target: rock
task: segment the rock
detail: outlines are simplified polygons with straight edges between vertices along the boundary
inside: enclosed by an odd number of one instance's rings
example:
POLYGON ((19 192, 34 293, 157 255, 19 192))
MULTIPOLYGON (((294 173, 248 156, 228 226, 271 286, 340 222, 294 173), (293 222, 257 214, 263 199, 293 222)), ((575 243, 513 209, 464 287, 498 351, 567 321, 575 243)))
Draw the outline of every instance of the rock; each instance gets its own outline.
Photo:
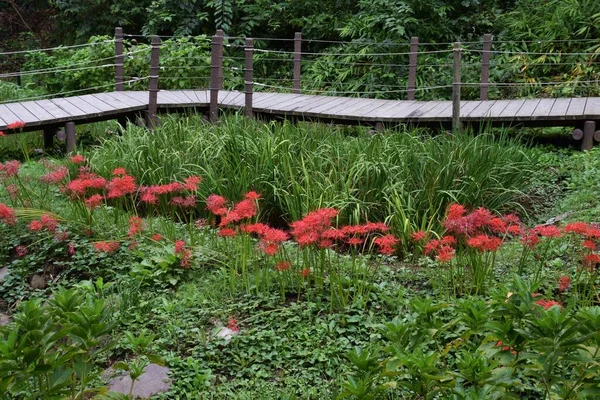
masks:
POLYGON ((0 281, 1 283, 4 279, 9 273, 8 267, 4 267, 0 269, 0 281))
POLYGON ((1 313, 0 314, 0 327, 7 325, 11 322, 11 317, 8 315, 1 313))
MULTIPOLYGON (((135 382, 132 394, 134 398, 138 397, 147 398, 161 392, 169 392, 172 382, 168 376, 169 368, 161 366, 157 364, 150 364, 145 368, 144 372, 135 382)), ((114 377, 109 383, 108 388, 111 391, 124 394, 129 394, 131 384, 131 380, 128 374, 114 377)))
POLYGON ((45 275, 37 274, 32 277, 30 282, 30 286, 35 289, 43 289, 46 287, 47 281, 46 283, 46 279, 45 275))

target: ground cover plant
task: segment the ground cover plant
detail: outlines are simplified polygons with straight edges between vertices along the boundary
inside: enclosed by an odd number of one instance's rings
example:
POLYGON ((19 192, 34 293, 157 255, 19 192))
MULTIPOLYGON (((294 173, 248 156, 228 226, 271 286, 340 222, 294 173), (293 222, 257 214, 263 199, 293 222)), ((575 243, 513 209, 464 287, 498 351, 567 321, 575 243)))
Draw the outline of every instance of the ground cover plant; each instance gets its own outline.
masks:
POLYGON ((168 365, 173 382, 170 391, 155 398, 596 398, 600 336, 598 273, 600 229, 584 212, 556 224, 536 221, 541 215, 561 211, 595 189, 594 180, 579 171, 594 171, 594 153, 541 155, 545 149, 531 149, 505 137, 449 135, 428 137, 412 131, 378 134, 319 125, 257 122, 231 118, 213 126, 186 117, 166 119, 154 134, 130 125, 124 133, 66 158, 24 162, 13 160, 1 163, 0 222, 2 263, 9 273, 0 284, 0 311, 12 315, 12 323, 0 329, 0 387, 9 398, 119 398, 107 391, 104 368, 122 369, 137 379, 150 362, 168 365), (566 195, 555 208, 535 200, 566 195), (552 184, 564 180, 559 192, 552 184))

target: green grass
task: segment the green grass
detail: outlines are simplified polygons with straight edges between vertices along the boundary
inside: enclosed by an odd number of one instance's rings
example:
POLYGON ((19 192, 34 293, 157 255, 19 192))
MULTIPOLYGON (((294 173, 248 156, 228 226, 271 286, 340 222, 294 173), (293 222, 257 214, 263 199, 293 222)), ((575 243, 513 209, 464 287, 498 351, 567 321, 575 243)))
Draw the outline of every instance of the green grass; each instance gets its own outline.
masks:
POLYGON ((534 154, 505 135, 470 134, 427 136, 415 131, 392 131, 379 135, 368 134, 366 129, 356 129, 349 135, 347 129, 321 124, 278 122, 263 123, 232 115, 216 125, 205 124, 197 116, 164 118, 161 127, 154 132, 130 125, 121 137, 110 137, 88 154, 92 165, 107 176, 113 168, 121 166, 139 178, 142 185, 158 184, 196 174, 204 178, 201 197, 215 192, 236 201, 245 191, 258 190, 263 196, 263 218, 277 224, 298 219, 308 211, 321 207, 335 207, 341 210, 341 222, 383 221, 391 219, 401 231, 410 231, 420 228, 435 227, 450 202, 459 202, 468 206, 485 206, 493 210, 522 210, 516 200, 522 198, 536 163, 534 154), (408 220, 417 226, 408 226, 408 220))

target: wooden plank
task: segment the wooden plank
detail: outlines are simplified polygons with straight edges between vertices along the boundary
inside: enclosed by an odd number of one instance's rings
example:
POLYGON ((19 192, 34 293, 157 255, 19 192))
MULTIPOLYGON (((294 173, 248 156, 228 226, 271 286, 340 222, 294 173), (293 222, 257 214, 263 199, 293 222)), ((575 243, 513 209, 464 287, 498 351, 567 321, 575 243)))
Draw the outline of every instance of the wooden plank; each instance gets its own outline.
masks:
POLYGON ((436 113, 438 114, 434 114, 435 110, 436 109, 433 109, 429 112, 426 114, 433 114, 433 117, 429 117, 435 120, 452 120, 453 116, 453 106, 452 102, 448 102, 448 103, 445 107, 441 106, 439 108, 439 112, 436 113))
POLYGON ((143 102, 144 104, 148 105, 149 101, 149 92, 147 91, 122 91, 124 92, 119 92, 119 95, 121 95, 134 99, 136 99, 143 102))
POLYGON ((525 100, 521 99, 519 100, 510 100, 510 102, 498 116, 498 118, 503 119, 509 119, 507 120, 513 119, 517 112, 518 112, 525 102, 525 100))
POLYGON ((272 103, 274 98, 280 99, 282 94, 281 93, 267 92, 269 93, 261 92, 253 92, 253 108, 259 107, 264 108, 269 108, 264 105, 268 105, 272 103))
POLYGON ((77 100, 80 101, 85 102, 97 109, 102 113, 106 113, 111 114, 116 112, 117 110, 115 106, 107 103, 103 101, 91 94, 87 94, 89 95, 79 96, 77 100))
POLYGON ((476 100, 472 100, 474 101, 461 101, 460 114, 463 118, 468 118, 469 113, 479 106, 481 102, 482 101, 476 100))
POLYGON ((42 107, 38 105, 35 101, 27 101, 20 104, 37 117, 39 121, 47 121, 55 119, 54 115, 53 115, 42 107))
POLYGON ((196 99, 197 105, 201 106, 205 106, 209 103, 206 90, 184 90, 188 95, 188 97, 195 99, 196 99))
MULTIPOLYGON (((599 119, 600 117, 600 98, 596 97, 591 97, 593 98, 588 98, 584 112, 584 115, 585 119, 599 119)), ((596 129, 600 129, 600 125, 599 127, 596 129)))
POLYGON ((472 111, 467 114, 463 115, 461 113, 461 117, 465 117, 472 120, 475 119, 484 119, 488 117, 488 112, 495 103, 497 101, 481 101, 478 106, 473 109, 472 111))
POLYGON ((532 114, 531 113, 532 120, 537 119, 542 119, 546 117, 549 113, 553 106, 556 100, 556 99, 552 98, 548 98, 546 99, 542 99, 540 100, 532 114))
POLYGON ((323 96, 314 96, 314 101, 300 104, 296 107, 294 107, 291 111, 302 114, 303 115, 308 113, 315 114, 314 110, 321 106, 323 106, 330 102, 334 102, 337 100, 335 97, 323 96))
POLYGON ((394 111, 390 110, 391 116, 394 120, 401 120, 405 118, 410 118, 414 115, 420 115, 419 110, 430 102, 420 101, 416 101, 412 104, 408 105, 404 107, 400 107, 393 110, 394 111))
POLYGON ((381 107, 378 108, 370 115, 377 118, 381 118, 385 120, 392 119, 394 118, 394 114, 397 110, 405 108, 415 103, 415 100, 401 100, 393 101, 391 100, 381 107))
POLYGON ((218 101, 221 106, 235 108, 239 107, 243 107, 245 103, 245 97, 243 93, 238 91, 219 91, 219 99, 218 101))
POLYGON ((21 103, 9 103, 7 105, 11 112, 16 115, 18 120, 27 123, 32 123, 39 122, 39 118, 38 118, 24 107, 21 103))
MULTIPOLYGON (((277 109, 284 114, 290 114, 294 109, 302 108, 311 103, 317 100, 318 98, 317 96, 309 95, 301 95, 301 97, 295 97, 295 101, 291 102, 285 102, 285 104, 278 104, 277 109)), ((275 113, 275 109, 271 109, 267 112, 275 113)), ((299 96, 298 94, 293 96, 299 96)), ((256 109, 255 105, 253 108, 256 109)))
MULTIPOLYGON (((301 102, 306 100, 306 96, 294 94, 285 94, 279 98, 278 96, 279 100, 276 104, 272 104, 275 99, 274 97, 271 97, 270 100, 266 100, 271 104, 269 108, 272 112, 283 111, 288 110, 294 106, 298 105, 301 102)), ((258 102, 259 107, 262 106, 264 107, 265 101, 261 101, 263 102, 258 102)), ((255 107, 256 103, 253 102, 253 108, 255 107)))
POLYGON ((199 102, 197 98, 193 93, 192 91, 186 90, 180 90, 179 93, 183 96, 188 99, 190 105, 194 106, 198 104, 199 102))
POLYGON ((122 92, 109 92, 96 94, 94 96, 99 98, 110 104, 114 101, 115 105, 121 104, 134 108, 144 107, 148 105, 147 103, 139 99, 129 97, 122 94, 122 92))
POLYGON ((328 104, 322 111, 327 114, 339 116, 354 117, 364 117, 369 120, 375 118, 374 113, 382 107, 389 105, 389 101, 381 99, 348 98, 339 98, 337 102, 328 104))
POLYGON ((583 115, 587 102, 587 98, 572 98, 568 108, 565 114, 565 119, 574 119, 583 115))
POLYGON ((14 122, 19 120, 18 116, 14 114, 10 108, 5 104, 0 104, 0 119, 4 121, 4 125, 8 125, 14 122))
POLYGON ((511 100, 498 100, 494 102, 494 103, 487 111, 485 117, 485 118, 489 120, 493 120, 497 118, 511 102, 511 100))
POLYGON ((67 118, 71 117, 71 114, 62 109, 55 104, 49 100, 36 100, 35 103, 41 108, 42 108, 49 113, 56 119, 60 119, 67 118))
MULTIPOLYGON (((319 104, 314 104, 308 107, 305 111, 315 114, 323 114, 323 116, 329 116, 324 111, 333 107, 336 107, 340 102, 340 98, 336 96, 332 96, 329 101, 324 102, 319 104)), ((356 100, 359 101, 364 101, 366 105, 373 100, 371 99, 356 100)), ((340 115, 342 114, 337 114, 340 115)))
POLYGON ((524 102, 522 106, 519 110, 515 115, 515 117, 522 119, 520 120, 525 120, 529 119, 540 101, 540 99, 529 99, 524 102))
POLYGON ((181 99, 175 96, 168 91, 162 91, 162 90, 157 93, 157 101, 159 105, 164 106, 173 106, 177 107, 184 103, 181 99))
POLYGON ((409 117, 413 119, 428 121, 435 117, 441 112, 447 108, 452 106, 452 102, 446 101, 435 101, 425 107, 422 107, 414 112, 409 117))
POLYGON ((389 114, 389 111, 381 111, 385 108, 387 110, 394 109, 394 104, 390 104, 398 101, 387 100, 383 99, 365 99, 370 101, 363 103, 355 102, 353 106, 346 107, 345 112, 347 114, 351 114, 357 117, 365 117, 369 120, 388 119, 383 116, 389 114))
POLYGON ((77 107, 70 102, 63 98, 57 98, 55 99, 51 99, 50 101, 58 107, 64 111, 72 116, 81 117, 81 116, 85 116, 87 113, 81 109, 82 108, 77 107))
POLYGON ((548 115, 553 118, 555 117, 561 119, 563 118, 567 111, 570 104, 571 100, 570 98, 557 98, 553 106, 548 115))
POLYGON ((76 97, 64 97, 63 100, 82 110, 86 116, 94 117, 102 114, 102 111, 89 103, 79 99, 76 97))

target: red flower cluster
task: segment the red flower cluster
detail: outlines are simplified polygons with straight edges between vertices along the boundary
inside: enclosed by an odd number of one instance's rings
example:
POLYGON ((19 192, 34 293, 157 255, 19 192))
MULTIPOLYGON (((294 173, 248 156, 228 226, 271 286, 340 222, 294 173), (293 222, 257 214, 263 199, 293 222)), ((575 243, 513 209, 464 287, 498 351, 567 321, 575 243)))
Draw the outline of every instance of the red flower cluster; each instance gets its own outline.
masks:
POLYGON ((418 242, 422 241, 427 238, 427 233, 421 230, 418 231, 411 234, 411 237, 413 241, 418 242))
POLYGON ((247 225, 241 227, 242 231, 252 234, 256 234, 260 239, 259 248, 261 248, 267 255, 272 256, 276 254, 281 243, 289 239, 289 235, 285 232, 281 230, 273 228, 265 224, 259 223, 247 225))
POLYGON ((278 272, 282 272, 287 270, 291 267, 291 263, 287 261, 280 261, 280 262, 276 264, 275 268, 278 272))
POLYGON ((4 164, 0 163, 0 178, 5 179, 14 176, 18 175, 19 169, 20 169, 20 165, 19 161, 15 160, 11 160, 4 163, 4 164))
POLYGON ((129 220, 129 225, 128 236, 131 238, 142 232, 143 228, 143 222, 141 218, 137 216, 131 216, 129 220))
POLYGON ((71 157, 70 158, 71 162, 72 162, 75 164, 82 164, 86 162, 86 160, 84 156, 80 154, 78 154, 71 157))
POLYGON ((111 253, 115 251, 120 247, 120 243, 117 241, 100 241, 102 242, 98 242, 94 243, 94 248, 98 251, 100 252, 111 253))
POLYGON ((159 241, 163 239, 163 236, 160 234, 156 233, 151 236, 151 239, 154 241, 159 241))
POLYGON ((535 305, 536 304, 542 307, 547 310, 552 307, 555 306, 561 306, 561 304, 553 300, 542 299, 540 300, 535 301, 535 305))
POLYGON ((189 268, 191 266, 191 262, 192 254, 191 250, 186 247, 185 241, 179 240, 175 242, 174 250, 176 255, 180 258, 180 265, 185 268, 189 268))
POLYGON ((170 204, 184 208, 194 208, 196 205, 197 199, 196 201, 196 196, 185 196, 187 197, 176 196, 171 199, 170 204))
POLYGON ((23 257, 28 254, 28 251, 27 246, 21 245, 17 246, 16 245, 15 251, 18 257, 23 257))
POLYGON ((571 284, 571 280, 569 276, 561 276, 559 279, 559 289, 558 289, 561 293, 565 291, 569 288, 571 284))
POLYGON ((228 210, 226 207, 227 199, 219 195, 214 194, 210 194, 206 200, 206 209, 210 211, 212 214, 222 216, 227 214, 228 210))
POLYGON ((224 215, 222 217, 220 224, 220 226, 226 226, 230 224, 254 217, 257 213, 256 202, 255 200, 249 198, 245 198, 239 202, 230 210, 224 215))
POLYGON ((237 320, 235 318, 231 317, 228 322, 228 329, 229 329, 234 332, 239 332, 240 330, 237 320))
POLYGON ((487 235, 478 235, 473 237, 472 237, 467 240, 467 245, 473 248, 475 248, 482 252, 487 251, 494 252, 498 250, 502 243, 502 239, 495 237, 491 237, 487 235))
POLYGON ((325 232, 331 229, 332 219, 338 215, 338 211, 332 208, 324 208, 308 213, 303 219, 294 222, 289 225, 292 227, 291 233, 300 246, 305 246, 313 244, 317 244, 322 240, 331 240, 331 236, 327 234, 324 235, 325 232))
POLYGON ((29 229, 32 231, 40 231, 45 230, 54 234, 58 228, 58 220, 52 216, 48 214, 43 214, 39 220, 33 220, 29 225, 29 229))
POLYGON ((66 188, 67 192, 71 194, 72 197, 85 197, 86 193, 91 189, 102 190, 106 185, 106 180, 93 173, 84 172, 79 174, 78 178, 71 181, 67 184, 66 188))
POLYGON ((17 222, 16 217, 14 209, 11 208, 5 204, 1 203, 0 204, 0 221, 1 221, 8 225, 13 225, 17 222))
POLYGON ((194 192, 197 191, 198 186, 202 179, 198 176, 191 176, 189 177, 184 179, 184 188, 190 192, 194 192))
POLYGON ((14 130, 23 128, 26 125, 25 122, 21 121, 15 121, 7 125, 8 130, 9 129, 13 129, 14 130))
MULTIPOLYGON (((167 184, 161 185, 146 186, 140 187, 140 199, 143 203, 150 204, 157 204, 160 196, 170 194, 179 193, 185 190, 189 192, 195 192, 199 183, 201 182, 201 178, 197 176, 192 176, 184 179, 184 184, 177 182, 172 182, 167 184)), ((188 207, 195 207, 196 203, 196 199, 195 196, 177 196, 172 199, 170 203, 177 206, 188 207)))
POLYGON ((67 167, 63 166, 59 166, 53 171, 48 173, 40 178, 40 181, 50 184, 57 184, 64 180, 69 174, 67 167))
POLYGON ((453 247, 456 243, 454 236, 449 235, 439 239, 432 239, 425 245, 424 250, 425 255, 436 254, 439 262, 445 263, 451 261, 455 255, 455 251, 453 247))
POLYGON ((545 237, 553 238, 557 238, 561 236, 561 232, 560 231, 556 226, 552 225, 539 225, 535 227, 532 230, 540 236, 545 237))
POLYGON ((16 185, 12 184, 6 187, 6 189, 8 193, 10 198, 13 200, 17 198, 19 193, 19 189, 16 185))
POLYGON ((122 197, 128 194, 132 194, 136 192, 137 188, 135 180, 132 176, 128 175, 124 175, 119 177, 114 177, 106 186, 108 191, 107 198, 112 199, 122 197))
POLYGON ((389 234, 384 236, 376 238, 373 243, 378 246, 381 254, 392 256, 395 252, 395 246, 400 242, 397 238, 389 234))
POLYGON ((117 167, 110 173, 114 176, 122 176, 127 174, 126 170, 125 169, 121 167, 117 167))
POLYGON ((455 203, 449 206, 444 225, 448 232, 455 235, 468 237, 477 235, 483 233, 489 233, 501 235, 520 235, 522 231, 518 217, 512 214, 500 217, 496 217, 488 210, 484 208, 479 208, 468 214, 464 206, 455 203))
POLYGON ((100 206, 104 200, 103 196, 98 194, 95 194, 85 200, 86 206, 91 210, 92 210, 100 206))

